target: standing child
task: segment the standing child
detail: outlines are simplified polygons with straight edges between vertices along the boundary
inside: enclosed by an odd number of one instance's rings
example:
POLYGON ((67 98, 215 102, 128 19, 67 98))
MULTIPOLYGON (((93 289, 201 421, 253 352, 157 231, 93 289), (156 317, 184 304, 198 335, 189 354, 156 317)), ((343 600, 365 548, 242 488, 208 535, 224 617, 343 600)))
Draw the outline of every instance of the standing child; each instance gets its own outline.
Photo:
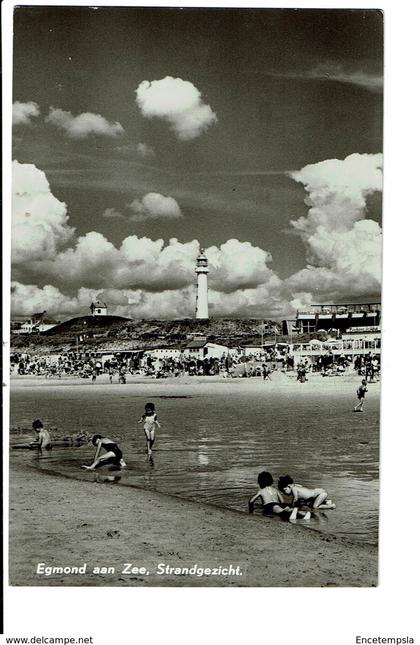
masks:
POLYGON ((273 485, 273 478, 270 472, 263 471, 258 476, 257 481, 260 488, 254 496, 249 500, 248 505, 249 512, 252 513, 254 509, 254 504, 259 498, 263 505, 263 514, 273 514, 288 517, 289 520, 294 520, 298 517, 306 520, 310 519, 310 512, 305 513, 299 512, 297 508, 293 509, 293 510, 286 505, 282 496, 279 492, 273 485))
POLYGON ((152 448, 155 441, 155 429, 161 427, 158 421, 156 412, 155 407, 153 403, 147 403, 145 406, 145 411, 138 423, 144 422, 144 431, 146 438, 147 452, 150 457, 152 454, 152 448))
POLYGON ((367 382, 364 378, 356 393, 359 401, 359 403, 355 406, 354 411, 356 412, 358 411, 363 412, 363 407, 366 393, 368 392, 367 386, 367 382))
POLYGON ((41 420, 36 418, 32 425, 33 430, 37 433, 37 439, 36 443, 40 451, 41 449, 51 450, 52 446, 51 438, 49 432, 45 429, 41 420))

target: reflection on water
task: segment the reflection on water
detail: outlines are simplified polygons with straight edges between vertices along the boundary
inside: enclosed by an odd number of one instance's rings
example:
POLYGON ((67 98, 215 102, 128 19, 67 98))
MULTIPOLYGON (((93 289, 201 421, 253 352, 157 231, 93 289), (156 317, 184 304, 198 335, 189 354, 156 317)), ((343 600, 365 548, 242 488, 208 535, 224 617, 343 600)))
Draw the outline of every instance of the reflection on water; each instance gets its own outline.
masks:
MULTIPOLYGON (((84 430, 110 436, 121 446, 128 468, 120 485, 136 485, 198 501, 247 512, 247 499, 257 490, 256 477, 261 470, 269 470, 276 480, 280 474, 289 474, 299 483, 326 488, 337 505, 337 510, 316 514, 309 523, 311 528, 371 542, 377 542, 378 507, 379 397, 372 387, 365 413, 356 415, 352 411, 353 401, 346 392, 313 392, 308 388, 292 393, 271 390, 253 395, 239 391, 225 395, 222 387, 219 394, 198 394, 187 398, 154 398, 141 396, 141 388, 126 390, 123 396, 117 388, 77 388, 77 393, 62 387, 12 391, 11 404, 12 443, 24 440, 28 433, 13 434, 13 427, 30 428, 33 418, 41 418, 47 427, 57 427, 56 437, 84 430), (137 423, 148 400, 155 400, 162 428, 158 431, 152 463, 148 460, 142 426, 137 423)), ((79 465, 93 461, 94 448, 89 445, 78 448, 55 448, 41 459, 32 451, 12 450, 12 460, 30 462, 64 475, 80 479, 93 479, 92 474, 81 470, 79 465)))

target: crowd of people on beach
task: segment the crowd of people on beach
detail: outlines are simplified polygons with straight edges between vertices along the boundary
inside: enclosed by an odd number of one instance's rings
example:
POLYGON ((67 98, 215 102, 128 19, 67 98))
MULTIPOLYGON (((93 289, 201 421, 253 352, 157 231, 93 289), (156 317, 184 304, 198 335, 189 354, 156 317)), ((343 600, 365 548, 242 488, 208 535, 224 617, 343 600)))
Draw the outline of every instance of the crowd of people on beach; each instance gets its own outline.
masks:
MULTIPOLYGON (((94 380, 100 375, 105 374, 111 383, 117 380, 121 382, 129 375, 137 375, 161 379, 170 377, 189 376, 220 376, 228 377, 243 376, 247 377, 264 376, 264 367, 268 370, 267 363, 271 362, 271 369, 277 368, 277 363, 270 353, 264 354, 264 360, 253 356, 239 357, 229 354, 219 357, 206 357, 202 359, 194 357, 154 357, 148 353, 131 353, 116 352, 111 356, 104 359, 97 353, 83 353, 67 352, 54 356, 32 355, 25 353, 11 355, 11 372, 20 375, 44 376, 46 378, 60 378, 64 376, 74 376, 94 380)), ((293 370, 294 363, 293 358, 288 360, 287 366, 293 370)), ((279 365, 283 368, 283 363, 280 359, 279 365)))
POLYGON ((157 358, 148 353, 117 352, 103 359, 98 353, 86 353, 66 352, 55 356, 33 355, 26 353, 15 353, 11 355, 11 372, 19 376, 28 375, 50 378, 59 378, 71 376, 95 381, 99 375, 106 375, 109 383, 126 383, 128 377, 136 375, 159 379, 188 376, 221 376, 225 378, 244 378, 261 377, 265 380, 270 380, 270 373, 277 370, 290 374, 296 373, 297 380, 303 383, 307 382, 309 373, 319 373, 322 377, 340 376, 354 370, 369 382, 375 382, 380 377, 380 357, 371 353, 354 357, 347 355, 334 355, 331 351, 313 358, 299 356, 284 351, 279 353, 267 352, 256 355, 240 356, 229 354, 217 358, 173 357, 157 358))

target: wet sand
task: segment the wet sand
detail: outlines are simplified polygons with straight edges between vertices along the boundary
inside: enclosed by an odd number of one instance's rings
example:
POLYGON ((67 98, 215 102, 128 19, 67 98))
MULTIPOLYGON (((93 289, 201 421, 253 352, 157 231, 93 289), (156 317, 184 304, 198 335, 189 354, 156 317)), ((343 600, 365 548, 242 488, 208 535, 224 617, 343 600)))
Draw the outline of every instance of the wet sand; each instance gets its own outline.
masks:
POLYGON ((99 484, 68 479, 27 467, 10 472, 10 581, 11 585, 38 586, 257 586, 265 587, 288 586, 375 586, 377 578, 377 549, 373 546, 321 534, 277 519, 250 515, 172 497, 159 493, 110 484, 99 484), (191 567, 196 564, 200 567, 239 567, 243 575, 197 577, 193 575, 156 575, 159 564, 175 567, 191 567), (36 575, 39 562, 49 566, 86 566, 86 574, 36 575), (122 572, 126 563, 148 568, 149 575, 122 572), (115 567, 115 573, 93 574, 94 566, 115 567))
MULTIPOLYGON (((377 546, 322 533, 300 525, 214 506, 128 485, 100 484, 55 474, 27 463, 18 466, 13 459, 10 465, 10 580, 11 585, 40 586, 68 585, 73 586, 299 586, 375 586, 377 582, 377 546), (174 567, 240 567, 241 575, 217 575, 207 576, 167 574, 157 575, 159 565, 174 567), (44 576, 36 573, 39 562, 51 566, 86 567, 86 573, 44 576), (145 569, 150 573, 122 573, 126 562, 145 569), (113 567, 114 571, 93 573, 94 567, 113 567)), ((300 384, 291 376, 275 373, 269 383, 259 379, 225 379, 214 377, 186 377, 182 379, 153 380, 133 377, 126 385, 108 384, 105 376, 94 383, 69 377, 55 380, 30 377, 12 378, 12 389, 69 386, 73 392, 93 388, 101 390, 120 390, 126 394, 141 387, 142 396, 190 395, 205 387, 206 394, 222 390, 226 395, 239 389, 242 393, 280 389, 288 397, 297 389, 308 388, 308 392, 326 388, 332 392, 344 389, 353 392, 360 377, 351 374, 336 378, 323 378, 318 375, 310 376, 310 383, 300 384)))

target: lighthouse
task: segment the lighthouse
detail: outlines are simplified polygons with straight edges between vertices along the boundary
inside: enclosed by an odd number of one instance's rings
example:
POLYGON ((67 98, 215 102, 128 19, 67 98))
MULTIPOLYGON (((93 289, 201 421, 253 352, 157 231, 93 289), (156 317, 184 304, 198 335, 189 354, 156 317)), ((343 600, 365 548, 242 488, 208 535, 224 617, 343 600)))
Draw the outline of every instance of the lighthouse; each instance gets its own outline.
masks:
POLYGON ((195 271, 197 275, 196 308, 196 319, 208 319, 208 290, 207 283, 208 265, 208 261, 204 253, 204 249, 202 248, 198 257, 197 260, 195 271))

